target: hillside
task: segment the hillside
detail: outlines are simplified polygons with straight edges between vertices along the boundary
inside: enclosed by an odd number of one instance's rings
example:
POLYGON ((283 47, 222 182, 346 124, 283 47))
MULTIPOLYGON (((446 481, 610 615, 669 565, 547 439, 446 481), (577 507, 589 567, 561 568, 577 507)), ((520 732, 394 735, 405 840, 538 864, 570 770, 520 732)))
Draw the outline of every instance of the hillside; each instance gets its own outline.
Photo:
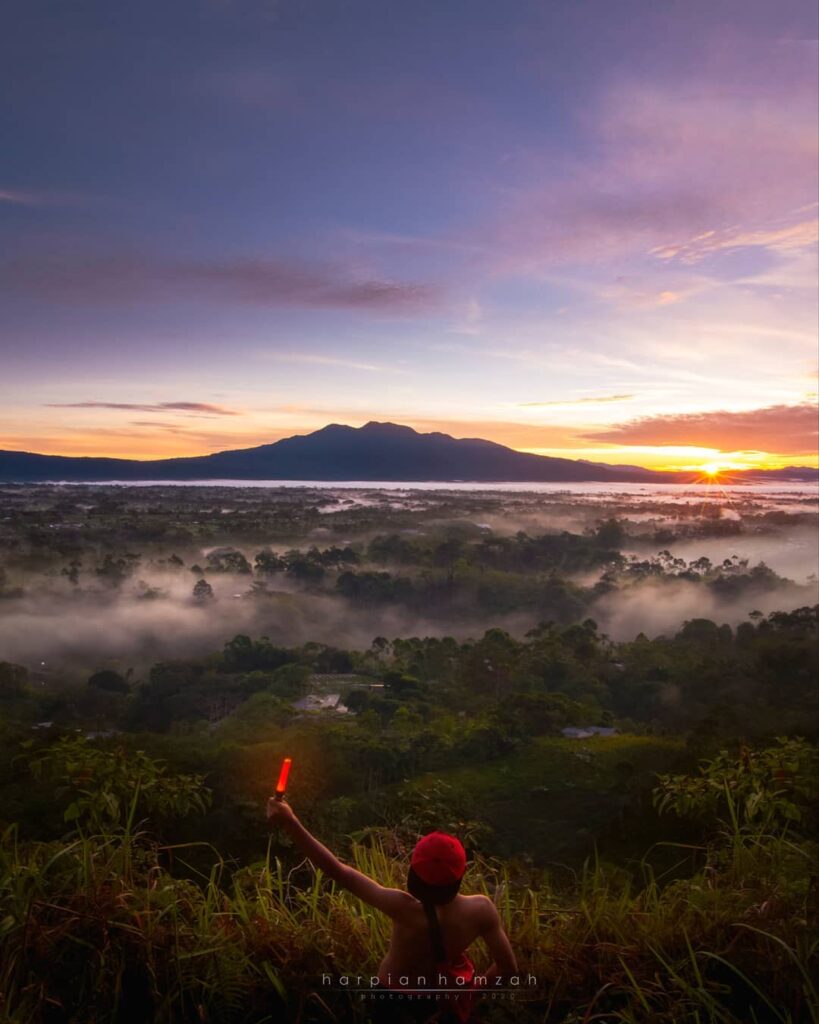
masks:
MULTIPOLYGON (((483 439, 456 439, 440 432, 420 433, 409 427, 390 423, 371 422, 358 428, 333 423, 315 432, 248 449, 225 451, 206 456, 143 461, 107 458, 51 456, 25 452, 0 451, 0 482, 50 482, 245 480, 470 482, 531 482, 692 483, 696 474, 659 472, 628 465, 613 466, 586 461, 547 457, 523 452, 483 439)), ((794 466, 788 469, 733 474, 733 479, 816 481, 818 471, 794 466)))
POLYGON ((610 468, 588 462, 550 458, 520 452, 489 441, 477 439, 456 439, 441 433, 421 434, 407 426, 371 422, 360 428, 333 424, 307 435, 298 435, 255 448, 222 452, 207 456, 148 461, 48 456, 18 452, 0 452, 0 481, 206 480, 211 479, 447 481, 581 482, 586 481, 638 482, 664 480, 669 476, 633 467, 610 468))

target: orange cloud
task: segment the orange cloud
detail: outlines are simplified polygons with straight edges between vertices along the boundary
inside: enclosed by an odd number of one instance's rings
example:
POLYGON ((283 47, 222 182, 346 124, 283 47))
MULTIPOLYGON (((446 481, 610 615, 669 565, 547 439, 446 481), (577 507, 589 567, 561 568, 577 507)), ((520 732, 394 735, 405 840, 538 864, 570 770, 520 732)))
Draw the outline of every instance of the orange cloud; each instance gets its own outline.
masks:
POLYGON ((232 433, 211 432, 187 429, 174 424, 158 423, 149 425, 137 422, 122 428, 100 427, 61 428, 57 431, 0 433, 0 449, 32 452, 51 455, 129 458, 143 460, 195 456, 226 450, 251 447, 273 442, 298 432, 290 429, 263 429, 232 433))
POLYGON ((720 411, 644 417, 592 432, 584 432, 583 439, 620 445, 679 446, 700 446, 727 451, 749 450, 807 455, 814 454, 819 446, 819 412, 814 404, 780 405, 741 412, 720 411))
POLYGON ((576 457, 583 458, 582 441, 566 427, 550 425, 537 426, 510 422, 431 419, 381 413, 365 413, 355 410, 324 410, 293 406, 290 411, 302 417, 302 421, 268 426, 258 420, 253 429, 221 431, 195 428, 167 421, 133 420, 121 426, 62 426, 53 430, 19 431, 0 433, 0 448, 56 455, 119 457, 143 459, 190 456, 272 443, 285 437, 309 433, 330 422, 342 422, 358 428, 371 419, 404 423, 421 432, 440 431, 459 438, 481 438, 521 450, 544 448, 576 449, 576 457))
POLYGON ((686 263, 695 263, 713 253, 740 248, 756 247, 769 249, 775 252, 785 253, 815 245, 819 237, 819 220, 813 218, 783 227, 746 231, 735 229, 729 229, 719 232, 711 230, 681 244, 658 247, 650 253, 663 260, 679 259, 686 263))
POLYGON ((598 397, 588 397, 571 400, 560 400, 522 403, 519 408, 532 408, 554 406, 573 406, 583 404, 593 404, 619 402, 632 400, 635 396, 632 394, 618 394, 598 397))
MULTIPOLYGON (((371 419, 402 423, 422 432, 440 431, 458 438, 480 438, 516 449, 555 457, 676 469, 722 459, 726 464, 772 466, 807 462, 817 447, 817 414, 814 406, 805 404, 796 406, 777 406, 740 413, 721 411, 707 413, 648 417, 593 430, 590 425, 533 424, 482 419, 453 419, 412 416, 406 413, 291 405, 268 410, 270 420, 258 413, 236 421, 222 420, 225 429, 211 429, 204 416, 179 422, 168 419, 135 419, 107 426, 85 424, 9 429, 0 432, 0 448, 58 455, 87 455, 147 459, 202 455, 218 451, 259 446, 298 434, 307 434, 333 421, 359 427, 371 419)), ((141 406, 122 403, 116 408, 137 409, 141 406)))

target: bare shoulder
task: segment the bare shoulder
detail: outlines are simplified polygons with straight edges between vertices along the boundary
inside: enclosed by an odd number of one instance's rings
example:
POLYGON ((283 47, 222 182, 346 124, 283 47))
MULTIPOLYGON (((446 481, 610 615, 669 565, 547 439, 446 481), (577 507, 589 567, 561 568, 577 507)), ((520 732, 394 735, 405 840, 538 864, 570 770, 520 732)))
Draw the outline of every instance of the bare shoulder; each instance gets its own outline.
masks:
POLYGON ((476 894, 462 897, 468 904, 469 912, 473 915, 476 921, 482 929, 491 928, 499 919, 498 911, 492 900, 488 896, 481 894, 476 894))
POLYGON ((393 918, 405 916, 408 912, 409 907, 414 905, 417 901, 407 893, 402 890, 383 886, 358 870, 344 865, 336 876, 336 880, 356 896, 393 918))
POLYGON ((409 908, 417 908, 419 901, 405 890, 395 888, 391 888, 387 890, 397 906, 409 908))
POLYGON ((389 903, 391 916, 396 917, 412 919, 417 915, 420 905, 418 900, 407 892, 403 890, 390 888, 385 890, 389 903))

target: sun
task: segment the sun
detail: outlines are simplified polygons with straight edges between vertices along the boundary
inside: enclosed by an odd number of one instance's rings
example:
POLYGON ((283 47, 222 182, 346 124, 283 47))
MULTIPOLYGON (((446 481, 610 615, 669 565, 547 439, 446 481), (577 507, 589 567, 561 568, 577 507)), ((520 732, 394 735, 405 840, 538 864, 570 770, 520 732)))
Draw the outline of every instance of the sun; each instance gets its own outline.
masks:
POLYGON ((717 463, 712 462, 707 464, 702 465, 701 470, 707 476, 711 478, 716 478, 722 473, 722 467, 717 463))

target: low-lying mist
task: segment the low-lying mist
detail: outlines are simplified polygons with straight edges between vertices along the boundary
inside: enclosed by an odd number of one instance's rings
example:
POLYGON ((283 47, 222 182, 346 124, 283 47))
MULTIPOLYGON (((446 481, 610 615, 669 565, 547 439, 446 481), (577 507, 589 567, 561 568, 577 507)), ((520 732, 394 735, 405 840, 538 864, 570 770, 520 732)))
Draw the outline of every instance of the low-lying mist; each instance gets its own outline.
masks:
POLYGON ((0 620, 0 659, 53 671, 56 667, 93 668, 114 661, 124 666, 142 667, 160 660, 202 654, 218 649, 238 633, 269 637, 272 641, 290 646, 312 641, 348 648, 368 647, 376 636, 435 635, 441 632, 439 624, 391 607, 361 612, 335 596, 278 588, 260 597, 249 593, 247 578, 210 578, 215 599, 198 605, 191 596, 192 582, 157 578, 160 596, 145 597, 129 586, 117 592, 56 592, 4 600, 0 620))
MULTIPOLYGON (((741 493, 721 501, 680 493, 492 492, 410 491, 387 498, 372 491, 304 492, 233 488, 93 488, 79 486, 6 489, 3 496, 8 514, 0 523, 0 657, 56 677, 114 664, 139 670, 157 661, 216 651, 237 633, 266 637, 286 647, 314 641, 342 648, 367 648, 376 636, 452 636, 462 641, 497 626, 519 636, 546 619, 594 618, 603 632, 618 640, 675 633, 685 620, 701 616, 734 626, 753 612, 785 611, 816 602, 819 549, 814 496, 810 493, 741 493), (714 588, 705 582, 671 576, 618 579, 614 590, 591 593, 606 568, 594 563, 584 570, 556 567, 555 573, 584 591, 579 608, 536 610, 531 594, 540 577, 524 564, 505 576, 511 598, 490 611, 472 596, 451 601, 353 600, 336 592, 335 582, 346 566, 325 563, 324 577, 314 584, 280 570, 264 577, 250 570, 260 550, 354 545, 357 560, 352 570, 421 578, 432 573, 458 575, 458 566, 430 561, 430 551, 452 536, 474 545, 484 538, 569 532, 588 538, 604 521, 617 519, 621 552, 640 561, 665 550, 688 563, 706 557, 716 568, 735 555, 751 568, 763 562, 777 575, 757 586, 714 588), (404 537, 423 560, 397 565, 367 563, 369 544, 378 535, 404 537), (208 554, 224 544, 240 549, 248 563, 244 573, 209 571, 208 554), (196 602, 192 590, 200 575, 213 587, 213 598, 196 602), (118 578, 118 563, 132 559, 118 578)), ((471 580, 478 587, 481 570, 473 566, 471 580)))
POLYGON ((716 564, 733 554, 753 565, 762 562, 782 576, 798 583, 805 583, 819 571, 819 532, 814 528, 807 526, 793 526, 774 533, 748 533, 728 538, 706 537, 673 541, 667 548, 673 555, 691 561, 704 556, 716 564))
POLYGON ((593 615, 601 629, 615 640, 631 640, 640 632, 651 638, 661 635, 672 635, 677 632, 684 621, 699 618, 710 619, 720 624, 726 623, 733 627, 747 619, 751 612, 758 611, 767 614, 774 611, 788 611, 815 602, 818 596, 812 588, 795 585, 785 585, 769 591, 731 600, 721 599, 703 585, 683 580, 662 581, 646 580, 638 585, 601 598, 595 605, 593 615))
MULTIPOLYGON (((268 637, 275 643, 291 647, 312 641, 346 649, 364 649, 378 636, 451 636, 464 641, 497 626, 521 637, 543 618, 531 611, 504 615, 446 610, 423 616, 401 606, 357 607, 340 597, 275 583, 265 592, 253 592, 247 577, 209 577, 215 598, 199 604, 192 597, 191 579, 159 575, 151 579, 154 596, 147 596, 136 584, 114 591, 70 590, 66 587, 4 600, 0 620, 0 657, 50 674, 61 669, 83 671, 113 664, 141 669, 157 661, 204 654, 216 650, 238 633, 268 637)), ((588 611, 603 632, 618 640, 632 639, 640 631, 649 636, 675 633, 686 619, 703 617, 734 626, 754 611, 790 610, 813 601, 810 588, 786 584, 766 593, 730 600, 720 599, 703 585, 683 580, 654 580, 648 579, 598 598, 588 611)))

